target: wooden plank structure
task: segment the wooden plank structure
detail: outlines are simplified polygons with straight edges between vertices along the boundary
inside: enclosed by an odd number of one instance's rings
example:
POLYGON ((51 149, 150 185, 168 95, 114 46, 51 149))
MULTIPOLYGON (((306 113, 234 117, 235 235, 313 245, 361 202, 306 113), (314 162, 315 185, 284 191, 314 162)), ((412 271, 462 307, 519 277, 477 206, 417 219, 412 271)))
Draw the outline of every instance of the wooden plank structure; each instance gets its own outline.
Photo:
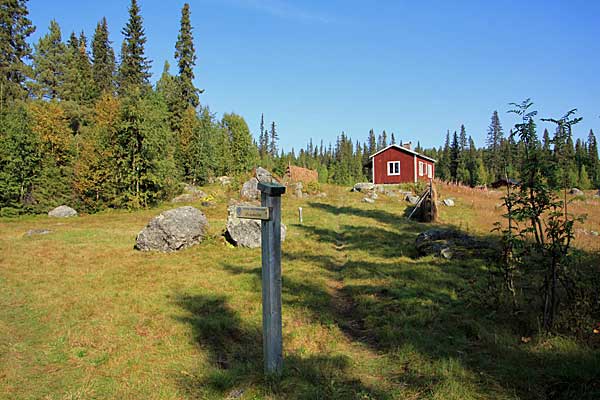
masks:
POLYGON ((435 222, 438 216, 437 203, 437 192, 434 185, 432 180, 430 180, 428 185, 424 192, 420 195, 418 200, 415 206, 411 212, 408 217, 409 220, 414 217, 422 222, 435 222))

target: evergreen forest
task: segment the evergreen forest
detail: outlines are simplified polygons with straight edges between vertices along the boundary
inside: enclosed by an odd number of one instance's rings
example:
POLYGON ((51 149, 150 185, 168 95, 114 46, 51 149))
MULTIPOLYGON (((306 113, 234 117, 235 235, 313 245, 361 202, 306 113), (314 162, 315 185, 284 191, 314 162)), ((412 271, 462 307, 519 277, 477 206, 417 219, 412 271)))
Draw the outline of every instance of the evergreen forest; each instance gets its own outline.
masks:
MULTIPOLYGON (((56 20, 51 20, 44 35, 35 43, 30 43, 30 37, 36 30, 28 16, 27 0, 2 1, 0 8, 0 211, 2 216, 44 212, 60 204, 73 204, 89 213, 109 208, 147 208, 180 192, 181 183, 202 184, 222 175, 241 177, 258 164, 270 169, 277 175, 282 175, 287 165, 292 164, 317 170, 321 182, 347 185, 366 180, 369 155, 397 141, 394 133, 369 131, 365 141, 354 140, 342 132, 334 143, 310 140, 304 149, 285 151, 279 145, 278 125, 261 117, 259 131, 254 136, 243 116, 227 112, 220 118, 201 100, 202 90, 194 85, 197 58, 189 3, 182 7, 179 33, 174 40, 175 67, 165 62, 162 74, 153 86, 150 71, 152 61, 145 54, 146 38, 140 4, 134 0, 128 6, 128 22, 120 29, 123 38, 118 54, 109 38, 109 24, 105 17, 99 20, 94 32, 64 33, 56 20)), ((497 111, 492 114, 485 146, 477 147, 464 125, 454 132, 447 131, 443 147, 426 149, 417 144, 414 149, 437 160, 436 178, 475 186, 486 185, 500 178, 520 179, 526 146, 511 130, 504 131, 497 111)), ((529 128, 538 161, 544 165, 548 185, 553 188, 572 187, 590 189, 600 186, 600 168, 596 137, 591 129, 586 140, 573 140, 573 131, 558 127, 555 132, 538 132, 532 118, 529 128)))

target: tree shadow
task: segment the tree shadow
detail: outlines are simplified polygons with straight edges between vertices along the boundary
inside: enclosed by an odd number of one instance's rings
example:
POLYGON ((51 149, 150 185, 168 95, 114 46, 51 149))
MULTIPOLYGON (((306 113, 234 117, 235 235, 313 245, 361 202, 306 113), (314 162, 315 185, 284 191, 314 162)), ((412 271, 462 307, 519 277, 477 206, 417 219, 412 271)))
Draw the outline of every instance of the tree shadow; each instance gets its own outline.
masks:
POLYGON ((263 371, 262 339, 261 328, 245 321, 228 305, 226 297, 221 295, 191 295, 181 294, 176 297, 176 304, 186 311, 186 316, 176 318, 180 321, 190 325, 195 341, 208 355, 209 370, 180 379, 180 384, 187 394, 194 398, 204 398, 208 396, 238 398, 247 390, 263 395, 294 399, 313 399, 317 398, 346 399, 389 399, 388 395, 374 388, 369 387, 353 376, 351 368, 352 360, 345 356, 335 355, 302 356, 298 354, 284 354, 284 373, 280 376, 264 376, 263 371))

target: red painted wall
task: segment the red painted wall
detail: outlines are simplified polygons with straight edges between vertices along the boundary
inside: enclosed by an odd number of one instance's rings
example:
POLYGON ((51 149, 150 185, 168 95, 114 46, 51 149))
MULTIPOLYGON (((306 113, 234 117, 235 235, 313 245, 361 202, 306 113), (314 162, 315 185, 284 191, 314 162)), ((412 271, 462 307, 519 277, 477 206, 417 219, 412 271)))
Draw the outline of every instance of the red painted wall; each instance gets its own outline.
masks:
POLYGON ((404 152, 392 147, 374 157, 375 178, 374 183, 379 184, 388 184, 407 183, 414 182, 414 155, 404 152), (400 161, 400 175, 396 175, 388 176, 388 169, 387 161, 400 161))
POLYGON ((432 162, 428 160, 421 158, 417 156, 417 179, 420 181, 426 181, 428 182, 430 178, 428 177, 427 172, 427 165, 431 165, 432 171, 432 180, 435 176, 435 164, 432 162), (424 164, 423 169, 423 175, 421 176, 419 172, 419 162, 421 162, 424 164))
MULTIPOLYGON (((374 178, 374 183, 379 184, 387 184, 410 183, 415 182, 414 159, 414 155, 400 150, 396 148, 392 147, 387 150, 377 155, 373 158, 375 171, 374 178), (387 163, 391 161, 400 161, 400 175, 388 175, 388 167, 387 163)), ((432 165, 432 178, 435 177, 435 163, 417 156, 417 161, 417 180, 422 181, 429 181, 430 178, 427 175, 427 169, 426 165, 432 165), (423 176, 419 176, 419 162, 424 162, 423 176)))

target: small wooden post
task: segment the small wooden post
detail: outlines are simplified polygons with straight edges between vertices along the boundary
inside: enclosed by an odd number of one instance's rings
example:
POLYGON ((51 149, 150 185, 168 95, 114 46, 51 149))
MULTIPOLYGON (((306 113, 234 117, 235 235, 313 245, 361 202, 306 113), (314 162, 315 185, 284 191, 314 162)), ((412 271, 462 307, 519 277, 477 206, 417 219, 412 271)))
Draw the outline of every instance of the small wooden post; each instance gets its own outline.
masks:
POLYGON ((302 224, 303 224, 303 211, 302 207, 298 207, 299 217, 299 223, 302 224))
POLYGON ((262 296, 263 318, 263 348, 265 373, 269 374, 276 373, 281 373, 283 364, 282 344, 281 279, 281 196, 285 191, 286 187, 275 183, 264 183, 260 182, 257 187, 261 192, 261 206, 268 207, 270 212, 269 219, 261 221, 262 251, 262 296))

